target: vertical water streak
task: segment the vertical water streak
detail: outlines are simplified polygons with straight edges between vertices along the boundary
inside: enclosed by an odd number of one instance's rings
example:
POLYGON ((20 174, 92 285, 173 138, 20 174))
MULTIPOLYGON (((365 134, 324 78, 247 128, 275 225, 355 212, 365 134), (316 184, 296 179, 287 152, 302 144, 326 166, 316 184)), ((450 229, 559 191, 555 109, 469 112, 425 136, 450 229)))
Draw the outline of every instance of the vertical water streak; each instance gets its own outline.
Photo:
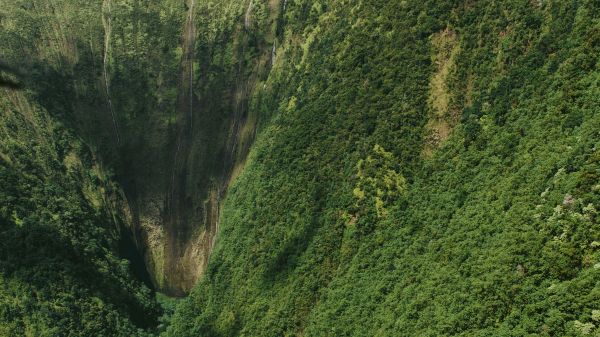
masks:
POLYGON ((274 66, 276 53, 276 44, 277 40, 274 40, 273 43, 271 54, 271 66, 274 66))
POLYGON ((248 30, 250 26, 251 15, 251 11, 253 3, 253 0, 250 0, 249 4, 245 13, 244 20, 244 26, 246 30, 248 30))
POLYGON ((116 136, 117 140, 117 144, 120 145, 120 137, 116 120, 113 106, 110 91, 110 85, 108 71, 108 53, 110 46, 110 40, 112 31, 111 22, 111 5, 110 0, 104 0, 102 6, 102 20, 105 33, 104 42, 103 65, 103 76, 108 105, 111 115, 113 126, 116 136))
POLYGON ((190 71, 189 78, 189 82, 190 90, 189 88, 190 102, 190 129, 193 133, 193 84, 194 62, 194 58, 193 60, 194 55, 195 39, 194 35, 195 31, 194 18, 194 10, 195 0, 191 0, 190 10, 189 17, 189 42, 188 51, 190 71))

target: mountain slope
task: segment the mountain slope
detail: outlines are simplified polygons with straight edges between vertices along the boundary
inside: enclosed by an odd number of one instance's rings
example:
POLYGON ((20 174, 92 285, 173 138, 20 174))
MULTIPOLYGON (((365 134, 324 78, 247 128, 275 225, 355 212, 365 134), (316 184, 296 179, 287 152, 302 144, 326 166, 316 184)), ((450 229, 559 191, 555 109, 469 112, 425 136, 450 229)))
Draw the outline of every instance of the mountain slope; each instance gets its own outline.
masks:
POLYGON ((598 69, 599 9, 594 2, 411 2, 314 2, 288 1, 275 66, 254 105, 268 120, 260 130, 243 173, 230 189, 223 210, 219 237, 206 276, 179 308, 169 332, 173 336, 275 336, 290 335, 429 336, 452 335, 475 336, 576 335, 595 325, 598 296, 597 269, 599 179, 598 69))

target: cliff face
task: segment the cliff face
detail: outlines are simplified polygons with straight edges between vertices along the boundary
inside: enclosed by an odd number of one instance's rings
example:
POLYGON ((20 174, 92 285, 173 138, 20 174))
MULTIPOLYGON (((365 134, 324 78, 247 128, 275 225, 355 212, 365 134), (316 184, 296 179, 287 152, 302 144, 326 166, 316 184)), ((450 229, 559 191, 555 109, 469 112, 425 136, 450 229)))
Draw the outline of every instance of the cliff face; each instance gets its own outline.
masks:
MULTIPOLYGON (((73 87, 82 82, 71 82, 68 74, 55 71, 59 59, 61 71, 70 72, 80 53, 66 40, 52 42, 69 44, 68 55, 45 54, 45 63, 35 59, 32 40, 14 40, 14 33, 37 29, 35 20, 28 26, 16 24, 15 17, 3 17, 0 32, 1 46, 12 48, 2 50, 8 64, 17 64, 9 52, 14 51, 24 63, 23 68, 13 72, 21 86, 15 89, 0 86, 0 206, 0 312, 0 336, 12 336, 70 334, 74 331, 82 335, 133 336, 156 326, 160 310, 153 296, 150 281, 129 230, 132 222, 130 209, 121 188, 116 183, 112 171, 67 123, 65 115, 72 113, 73 87)), ((52 11, 37 4, 39 10, 52 11)), ((22 19, 28 12, 19 12, 22 19)))
MULTIPOLYGON (((162 191, 147 193, 134 193, 132 198, 136 200, 138 241, 145 253, 147 265, 158 288, 171 295, 180 296, 189 291, 204 271, 218 232, 221 199, 225 196, 229 182, 235 169, 241 166, 254 135, 257 118, 249 118, 247 105, 258 77, 268 71, 270 48, 263 40, 253 41, 251 36, 253 27, 246 27, 236 15, 243 7, 239 4, 229 7, 224 14, 230 16, 229 21, 216 23, 223 26, 224 30, 210 31, 215 23, 199 15, 206 5, 198 4, 194 1, 188 1, 181 37, 181 59, 177 88, 177 101, 174 121, 170 126, 164 156, 159 160, 165 163, 161 172, 154 166, 155 173, 151 175, 161 180, 166 188, 162 191), (246 53, 251 41, 256 49, 253 53, 246 53), (222 57, 224 52, 230 53, 227 58, 222 57)), ((136 186, 156 183, 143 178, 137 178, 137 169, 124 172, 133 176, 136 186)), ((145 141, 151 143, 155 141, 154 135, 145 141)), ((267 17, 275 17, 276 12, 270 12, 267 17)))
POLYGON ((105 0, 100 3, 78 3, 70 1, 11 2, 5 14, 4 56, 11 63, 23 69, 29 89, 35 92, 50 114, 70 127, 95 150, 99 157, 114 173, 127 198, 132 214, 130 229, 155 287, 171 295, 181 296, 190 290, 204 270, 217 232, 220 200, 224 197, 231 175, 240 169, 254 134, 257 118, 248 114, 248 105, 258 79, 265 76, 269 69, 272 43, 269 39, 279 10, 275 2, 270 5, 230 2, 216 10, 208 3, 169 1, 151 4, 135 0, 105 0), (19 44, 16 35, 21 34, 28 42, 19 44), (253 7, 260 9, 259 17, 252 12, 253 7), (55 80, 64 84, 65 88, 57 88, 55 80), (210 17, 204 16, 209 10, 215 12, 210 17))

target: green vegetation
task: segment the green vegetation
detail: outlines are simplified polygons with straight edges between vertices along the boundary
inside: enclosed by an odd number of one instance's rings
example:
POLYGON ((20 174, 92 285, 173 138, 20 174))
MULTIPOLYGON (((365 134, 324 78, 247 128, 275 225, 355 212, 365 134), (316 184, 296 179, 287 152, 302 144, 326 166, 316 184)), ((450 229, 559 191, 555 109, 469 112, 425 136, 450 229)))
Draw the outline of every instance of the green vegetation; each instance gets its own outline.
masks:
POLYGON ((23 85, 22 91, 0 88, 0 335, 24 335, 313 336, 592 336, 600 333, 600 9, 596 0, 417 1, 199 0, 194 4, 195 39, 192 64, 186 63, 182 39, 189 4, 177 1, 113 0, 92 3, 73 0, 11 0, 0 11, 0 56, 12 71, 0 74, 23 85), (189 275, 164 276, 169 259, 161 240, 210 252, 216 227, 219 234, 208 262, 192 272, 205 273, 186 299, 175 300, 154 294, 151 286, 179 288, 189 275), (205 228, 207 240, 193 241, 197 228, 205 228))
POLYGON ((1 156, 0 173, 0 291, 0 336, 46 336, 111 335, 131 336, 143 334, 141 328, 154 328, 159 309, 149 288, 133 277, 129 261, 118 256, 129 257, 123 246, 134 244, 126 241, 126 216, 123 197, 111 181, 110 176, 81 142, 63 126, 53 121, 41 107, 29 104, 25 93, 5 91, 0 101, 2 115, 0 152, 1 156))
MULTIPOLYGON (((117 146, 102 79, 104 29, 102 18, 104 6, 99 2, 77 1, 31 1, 12 0, 3 2, 0 12, 0 54, 3 61, 2 76, 22 84, 22 90, 0 87, 0 336, 125 336, 146 335, 155 331, 161 310, 155 299, 151 283, 136 245, 134 224, 135 210, 116 181, 124 181, 122 161, 117 146)), ((122 90, 122 80, 111 81, 114 104, 120 107, 125 94, 141 96, 144 89, 127 84, 129 93, 122 90)), ((129 18, 132 10, 121 2, 112 7, 114 18, 112 34, 122 34, 118 17, 129 18)), ((119 50, 110 50, 110 57, 124 64, 122 40, 115 36, 113 43, 119 50)), ((133 108, 126 114, 117 114, 117 125, 122 129, 133 114, 133 108)), ((143 85, 142 74, 134 78, 135 67, 128 66, 132 73, 119 75, 143 85)), ((138 45, 137 53, 129 56, 139 58, 145 52, 138 45)), ((151 105, 153 100, 145 99, 137 102, 151 105)), ((168 67, 167 58, 159 55, 166 62, 155 62, 168 67)), ((148 22, 155 29, 162 28, 148 22)))
POLYGON ((169 331, 171 336, 287 336, 442 336, 578 336, 598 324, 592 313, 599 308, 598 261, 599 154, 599 7, 592 1, 497 2, 475 1, 467 3, 430 1, 340 2, 287 1, 275 67, 252 105, 264 120, 243 173, 230 188, 223 210, 219 238, 205 278, 179 307, 169 331), (445 121, 449 136, 429 145, 430 117, 445 121), (440 36, 452 36, 447 43, 439 42, 440 36), (439 62, 454 62, 442 67, 439 62))

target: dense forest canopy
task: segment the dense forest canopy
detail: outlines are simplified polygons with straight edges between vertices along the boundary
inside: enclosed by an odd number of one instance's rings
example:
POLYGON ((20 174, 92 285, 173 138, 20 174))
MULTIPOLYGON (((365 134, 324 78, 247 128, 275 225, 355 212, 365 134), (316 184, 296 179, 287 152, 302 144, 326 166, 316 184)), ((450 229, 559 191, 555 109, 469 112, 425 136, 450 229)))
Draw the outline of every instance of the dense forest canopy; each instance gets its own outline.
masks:
POLYGON ((594 336, 600 334, 600 5, 596 0, 469 1, 299 0, 166 0, 3 0, 0 17, 0 336, 594 336))

